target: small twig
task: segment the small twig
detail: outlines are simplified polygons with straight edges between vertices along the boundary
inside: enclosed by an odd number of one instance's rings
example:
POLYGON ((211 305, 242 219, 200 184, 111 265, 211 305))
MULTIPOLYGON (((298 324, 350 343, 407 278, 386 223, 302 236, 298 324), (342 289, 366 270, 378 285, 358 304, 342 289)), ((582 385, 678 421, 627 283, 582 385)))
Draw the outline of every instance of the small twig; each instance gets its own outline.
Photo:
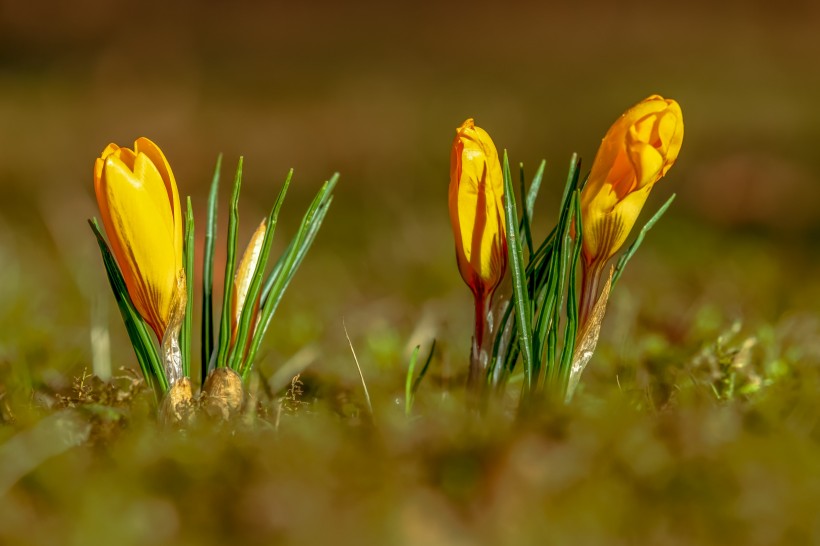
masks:
POLYGON ((363 373, 355 352, 354 348, 347 330, 346 325, 344 319, 342 319, 344 331, 352 353, 355 362, 361 379, 364 391, 365 396, 369 410, 372 417, 373 415, 373 410, 371 401, 368 390, 363 373))

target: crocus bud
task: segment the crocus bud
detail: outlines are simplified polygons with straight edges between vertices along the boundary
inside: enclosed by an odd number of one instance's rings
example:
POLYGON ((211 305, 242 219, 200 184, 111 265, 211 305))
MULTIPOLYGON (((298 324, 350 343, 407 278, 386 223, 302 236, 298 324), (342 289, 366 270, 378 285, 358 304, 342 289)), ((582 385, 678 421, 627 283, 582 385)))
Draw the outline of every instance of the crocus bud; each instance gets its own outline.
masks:
POLYGON ((476 300, 488 301, 504 276, 507 263, 507 253, 504 210, 503 205, 503 182, 502 171, 495 146, 488 133, 475 125, 473 119, 467 119, 458 129, 452 146, 449 193, 449 212, 455 240, 457 263, 462 277, 473 292, 476 300))
MULTIPOLYGON (((240 260, 234 279, 233 295, 231 305, 232 314, 231 319, 231 344, 235 343, 238 327, 246 301, 251 282, 259 261, 267 229, 267 218, 260 223, 252 236, 240 260)), ((248 338, 249 343, 255 326, 255 320, 251 325, 251 334, 248 338)), ((255 308, 259 308, 259 300, 257 296, 257 301, 251 303, 255 308)))
POLYGON ((173 173, 161 150, 147 138, 138 138, 132 150, 109 143, 95 163, 94 170, 95 192, 103 223, 112 251, 122 273, 127 289, 136 309, 161 341, 181 299, 184 307, 184 282, 179 286, 180 273, 184 277, 182 254, 182 223, 179 196, 173 173))
POLYGON ((628 110, 612 125, 604 138, 595 158, 588 181, 581 195, 581 209, 583 224, 583 255, 586 263, 602 265, 621 248, 633 226, 654 184, 665 175, 677 159, 682 143, 684 128, 681 109, 676 101, 653 94, 628 110))

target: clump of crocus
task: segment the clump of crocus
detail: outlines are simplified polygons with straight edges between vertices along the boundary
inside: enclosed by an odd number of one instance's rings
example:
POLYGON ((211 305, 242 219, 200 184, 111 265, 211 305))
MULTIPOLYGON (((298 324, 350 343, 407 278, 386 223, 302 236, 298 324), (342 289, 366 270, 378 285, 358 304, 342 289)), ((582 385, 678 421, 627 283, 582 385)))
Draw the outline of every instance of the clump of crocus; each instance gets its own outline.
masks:
POLYGON ((329 208, 338 173, 325 182, 310 205, 287 249, 270 272, 266 271, 278 215, 292 177, 291 169, 270 213, 255 232, 237 268, 235 261, 237 245, 238 205, 242 174, 242 158, 238 164, 231 197, 222 314, 218 338, 214 340, 213 279, 217 203, 221 158, 218 162, 209 197, 206 240, 203 264, 203 296, 201 392, 195 399, 190 378, 194 253, 194 223, 192 202, 188 197, 184 221, 176 183, 169 164, 160 149, 146 137, 136 140, 133 150, 109 144, 94 164, 94 187, 108 240, 95 219, 89 222, 96 236, 111 287, 143 374, 157 396, 161 421, 172 424, 186 423, 200 414, 229 420, 243 411, 245 400, 243 382, 247 380, 266 331, 286 289, 313 242, 329 208))
POLYGON ((458 129, 452 146, 449 193, 449 212, 454 235, 457 264, 462 277, 473 293, 475 305, 475 331, 470 370, 470 382, 474 384, 485 365, 480 356, 488 323, 488 318, 494 293, 503 279, 507 265, 507 250, 503 201, 504 186, 502 172, 496 148, 488 133, 475 125, 473 119, 468 119, 458 129))
POLYGON ((610 291, 647 232, 669 207, 673 195, 641 229, 641 233, 610 269, 606 263, 617 254, 626 241, 654 184, 667 173, 678 157, 683 135, 683 122, 679 105, 654 94, 630 109, 614 123, 603 140, 586 183, 580 183, 580 159, 573 153, 555 228, 539 242, 532 220, 546 165, 542 160, 527 190, 521 164, 521 204, 517 203, 506 151, 501 162, 489 136, 469 120, 459 128, 451 155, 450 214, 456 241, 456 253, 461 274, 473 292, 476 304, 476 325, 470 379, 492 386, 495 392, 503 392, 520 360, 523 368, 520 407, 525 415, 541 398, 571 400, 582 373, 595 350, 610 291), (509 255, 512 298, 497 322, 488 310, 506 269, 509 255), (478 376, 487 362, 485 378, 478 376), (579 295, 578 268, 582 270, 579 295))
POLYGON ((682 144, 684 126, 680 106, 674 100, 652 95, 626 111, 611 127, 604 138, 594 160, 588 181, 581 194, 581 206, 583 233, 583 274, 581 308, 581 325, 585 322, 595 303, 605 263, 615 255, 625 242, 641 211, 654 184, 662 178, 676 161, 682 144))

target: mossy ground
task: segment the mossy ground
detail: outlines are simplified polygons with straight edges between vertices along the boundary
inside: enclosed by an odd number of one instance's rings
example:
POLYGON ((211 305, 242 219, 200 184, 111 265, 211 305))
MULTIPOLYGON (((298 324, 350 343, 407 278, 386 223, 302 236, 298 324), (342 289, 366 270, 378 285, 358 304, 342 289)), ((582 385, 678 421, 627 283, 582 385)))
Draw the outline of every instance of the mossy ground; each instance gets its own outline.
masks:
MULTIPOLYGON (((5 328, 17 328, 17 343, 4 346, 0 472, 0 535, 4 544, 304 544, 524 544, 541 542, 595 544, 809 544, 820 540, 816 509, 820 496, 820 412, 816 400, 820 387, 820 321, 814 313, 820 288, 811 246, 748 234, 695 229, 674 218, 658 227, 615 291, 599 347, 575 400, 568 406, 545 403, 529 420, 515 419, 515 387, 480 415, 470 409, 461 386, 467 358, 469 301, 458 294, 427 313, 411 302, 378 303, 381 313, 370 322, 352 313, 346 318, 374 403, 370 415, 344 335, 325 335, 314 362, 297 381, 270 380, 283 363, 274 357, 277 340, 334 314, 326 308, 293 310, 299 287, 290 296, 253 383, 256 409, 234 424, 200 423, 180 432, 157 426, 150 395, 132 370, 117 370, 109 383, 87 375, 88 358, 50 330, 60 310, 35 309, 30 323, 6 321, 5 328), (408 363, 407 342, 421 331, 440 340, 429 373, 421 385, 411 417, 404 410, 404 372, 408 363), (53 365, 66 358, 65 372, 53 365)), ((309 284, 323 273, 306 266, 302 282, 309 284)), ((126 348, 114 350, 119 365, 133 361, 126 348)), ((123 344, 116 322, 112 317, 112 335, 123 344)))

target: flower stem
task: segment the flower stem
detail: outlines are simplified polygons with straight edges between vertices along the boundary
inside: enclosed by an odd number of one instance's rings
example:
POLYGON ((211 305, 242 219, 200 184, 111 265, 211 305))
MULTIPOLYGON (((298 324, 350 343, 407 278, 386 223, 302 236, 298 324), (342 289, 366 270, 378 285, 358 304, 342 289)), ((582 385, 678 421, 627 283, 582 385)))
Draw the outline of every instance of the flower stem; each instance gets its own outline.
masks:
POLYGON ((475 328, 472 345, 468 381, 468 387, 474 389, 480 389, 482 381, 483 374, 488 362, 487 356, 483 346, 484 342, 484 336, 487 329, 487 321, 490 299, 483 294, 479 294, 474 297, 475 309, 475 328))

